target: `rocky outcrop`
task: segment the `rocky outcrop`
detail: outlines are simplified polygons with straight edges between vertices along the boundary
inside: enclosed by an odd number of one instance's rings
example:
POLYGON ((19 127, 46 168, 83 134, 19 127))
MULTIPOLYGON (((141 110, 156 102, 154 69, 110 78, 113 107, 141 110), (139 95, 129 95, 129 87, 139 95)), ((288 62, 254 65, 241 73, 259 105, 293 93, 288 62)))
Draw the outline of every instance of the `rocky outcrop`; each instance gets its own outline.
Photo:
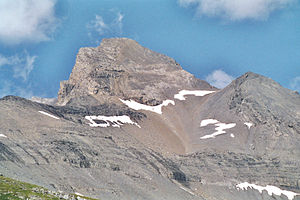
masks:
POLYGON ((96 99, 99 103, 104 103, 113 101, 119 98, 126 99, 134 99, 142 103, 151 105, 155 105, 166 99, 171 97, 179 89, 213 89, 210 85, 204 81, 197 79, 191 74, 183 70, 179 64, 173 59, 161 54, 152 51, 139 45, 138 43, 130 39, 124 38, 115 38, 113 39, 104 39, 99 47, 93 48, 81 48, 78 53, 75 65, 68 81, 61 82, 58 97, 58 101, 59 105, 65 105, 73 99, 82 96, 91 96, 96 99))

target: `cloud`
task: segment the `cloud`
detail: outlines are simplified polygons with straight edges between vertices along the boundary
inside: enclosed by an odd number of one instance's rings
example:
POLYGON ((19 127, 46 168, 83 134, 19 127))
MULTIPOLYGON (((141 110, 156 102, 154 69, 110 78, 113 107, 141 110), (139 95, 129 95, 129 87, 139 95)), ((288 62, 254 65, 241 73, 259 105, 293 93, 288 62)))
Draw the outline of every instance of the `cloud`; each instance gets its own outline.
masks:
POLYGON ((34 63, 37 57, 38 56, 30 56, 27 51, 24 51, 21 55, 19 54, 13 55, 15 56, 6 57, 0 54, 0 67, 7 66, 13 67, 12 68, 14 73, 13 76, 15 78, 22 78, 24 82, 25 81, 26 81, 30 73, 33 69, 34 67, 34 63))
POLYGON ((216 70, 214 71, 206 77, 206 81, 210 83, 211 85, 216 87, 219 88, 223 88, 225 87, 232 82, 233 79, 234 81, 234 77, 228 74, 221 70, 216 70))
POLYGON ((205 15, 211 17, 219 17, 227 19, 234 21, 239 21, 247 19, 262 20, 267 19, 271 12, 276 10, 281 9, 295 2, 295 0, 178 0, 179 5, 185 7, 192 6, 196 6, 198 16, 199 15, 205 15))
POLYGON ((294 78, 290 81, 290 88, 293 90, 300 92, 300 76, 298 76, 294 78))
POLYGON ((0 0, 0 42, 7 44, 12 45, 18 44, 24 42, 37 42, 46 41, 50 39, 51 34, 55 29, 57 25, 58 20, 55 16, 55 8, 56 0, 0 0))
POLYGON ((30 90, 30 85, 25 87, 17 86, 13 83, 10 81, 2 81, 0 85, 0 98, 1 98, 8 95, 13 95, 22 97, 27 98, 31 98, 33 95, 33 93, 31 89, 30 90))
POLYGON ((109 28, 107 24, 106 25, 102 17, 98 15, 96 15, 95 18, 96 19, 92 21, 88 26, 89 29, 93 29, 95 31, 100 35, 106 34, 105 33, 109 28))
MULTIPOLYGON (((115 13, 115 17, 114 18, 111 22, 106 23, 103 18, 102 16, 98 15, 95 16, 95 20, 94 18, 92 21, 87 24, 88 34, 92 39, 97 38, 98 40, 99 36, 107 35, 114 36, 118 36, 122 35, 123 31, 123 23, 124 15, 120 12, 119 11, 115 13)), ((111 12, 115 12, 115 10, 111 10, 111 12)), ((99 42, 97 39, 97 43, 99 42)))
POLYGON ((119 34, 122 34, 123 30, 123 21, 124 15, 119 12, 118 12, 116 17, 113 22, 113 26, 117 27, 119 34))

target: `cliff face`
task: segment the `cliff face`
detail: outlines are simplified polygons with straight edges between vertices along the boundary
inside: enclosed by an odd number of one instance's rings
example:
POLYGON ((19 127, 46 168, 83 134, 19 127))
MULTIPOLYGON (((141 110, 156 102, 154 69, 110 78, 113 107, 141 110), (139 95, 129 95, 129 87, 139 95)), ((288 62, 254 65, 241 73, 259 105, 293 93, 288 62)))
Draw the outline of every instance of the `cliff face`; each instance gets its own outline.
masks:
POLYGON ((117 38, 113 39, 104 39, 99 47, 93 48, 81 48, 78 53, 75 65, 68 81, 61 82, 61 86, 58 95, 58 104, 65 105, 72 99, 78 98, 80 96, 91 96, 101 103, 115 101, 119 98, 126 99, 134 99, 142 103, 151 105, 155 105, 168 98, 179 89, 185 88, 188 89, 213 89, 210 85, 204 81, 197 79, 191 74, 183 70, 179 64, 173 59, 161 54, 152 51, 139 45, 138 43, 130 39, 122 38, 117 38))

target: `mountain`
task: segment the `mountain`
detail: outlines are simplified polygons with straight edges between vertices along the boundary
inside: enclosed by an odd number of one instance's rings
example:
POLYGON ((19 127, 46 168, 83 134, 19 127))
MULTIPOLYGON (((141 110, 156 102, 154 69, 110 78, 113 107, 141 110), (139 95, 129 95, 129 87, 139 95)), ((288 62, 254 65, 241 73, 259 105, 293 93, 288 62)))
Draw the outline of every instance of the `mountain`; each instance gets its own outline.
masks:
POLYGON ((300 199, 300 111, 300 94, 287 89, 270 79, 251 72, 246 73, 221 90, 213 87, 184 70, 173 59, 140 46, 137 42, 124 38, 104 39, 99 47, 80 49, 69 80, 61 82, 56 105, 42 104, 49 101, 32 101, 18 97, 8 96, 0 99, 0 172, 6 176, 45 187, 51 190, 59 190, 70 193, 78 192, 86 196, 99 199, 180 199, 221 200, 300 199))
POLYGON ((164 55, 159 54, 141 46, 136 42, 130 39, 122 38, 104 39, 99 47, 93 48, 81 48, 77 56, 75 65, 68 81, 61 82, 61 86, 58 95, 58 100, 60 105, 64 105, 73 101, 82 96, 91 96, 99 103, 119 101, 115 97, 126 99, 135 99, 142 103, 149 105, 157 105, 167 98, 171 97, 172 94, 183 87, 189 89, 213 89, 210 85, 204 81, 197 79, 191 74, 183 70, 175 60, 164 55))

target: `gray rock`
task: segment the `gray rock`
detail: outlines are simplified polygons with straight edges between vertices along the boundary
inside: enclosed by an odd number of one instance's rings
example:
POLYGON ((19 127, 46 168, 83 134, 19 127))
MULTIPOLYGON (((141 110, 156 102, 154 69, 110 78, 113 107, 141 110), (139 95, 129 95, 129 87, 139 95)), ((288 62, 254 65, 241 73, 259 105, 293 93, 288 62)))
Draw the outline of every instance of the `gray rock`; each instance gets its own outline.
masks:
POLYGON ((58 101, 59 105, 65 105, 73 99, 81 96, 85 96, 89 95, 93 97, 101 103, 105 103, 113 101, 118 102, 118 98, 127 99, 134 99, 142 103, 153 105, 159 104, 161 101, 171 97, 179 89, 214 89, 209 84, 204 81, 197 79, 191 74, 183 70, 175 60, 166 56, 152 51, 139 45, 138 43, 130 39, 124 38, 115 38, 113 39, 104 39, 99 47, 93 48, 81 48, 78 53, 75 65, 68 81, 61 82, 60 89, 58 95, 58 101))
POLYGON ((269 196, 265 191, 261 194, 256 190, 238 191, 235 185, 246 181, 264 186, 271 185, 299 193, 300 161, 300 140, 299 127, 300 99, 299 94, 284 88, 272 80, 254 73, 246 73, 222 90, 217 90, 204 81, 200 81, 184 70, 172 59, 140 46, 133 40, 123 39, 105 39, 98 48, 82 48, 77 57, 76 63, 69 80, 62 82, 58 96, 59 106, 49 105, 30 101, 19 97, 9 96, 0 99, 0 133, 8 137, 0 139, 0 174, 53 189, 64 191, 61 195, 77 192, 93 197, 103 199, 158 199, 169 200, 180 199, 233 200, 288 199, 284 196, 269 196), (112 116, 127 115, 142 127, 125 124, 119 128, 112 127, 104 128, 89 127, 86 115, 99 115, 112 116), (119 98, 132 99, 144 104, 155 105, 166 99, 174 99, 175 105, 164 106, 162 115, 144 111, 135 111, 120 103, 119 98), (214 125, 199 127, 202 119, 215 119, 224 123, 236 123, 235 127, 212 139, 202 140, 199 138, 216 131, 214 125), (201 97, 188 96, 184 102, 172 98, 180 89, 203 89, 216 91, 215 93, 201 97), (43 111, 60 118, 55 119, 38 112, 43 111), (250 130, 244 123, 254 123, 250 130), (234 134, 234 138, 229 135, 234 134))

